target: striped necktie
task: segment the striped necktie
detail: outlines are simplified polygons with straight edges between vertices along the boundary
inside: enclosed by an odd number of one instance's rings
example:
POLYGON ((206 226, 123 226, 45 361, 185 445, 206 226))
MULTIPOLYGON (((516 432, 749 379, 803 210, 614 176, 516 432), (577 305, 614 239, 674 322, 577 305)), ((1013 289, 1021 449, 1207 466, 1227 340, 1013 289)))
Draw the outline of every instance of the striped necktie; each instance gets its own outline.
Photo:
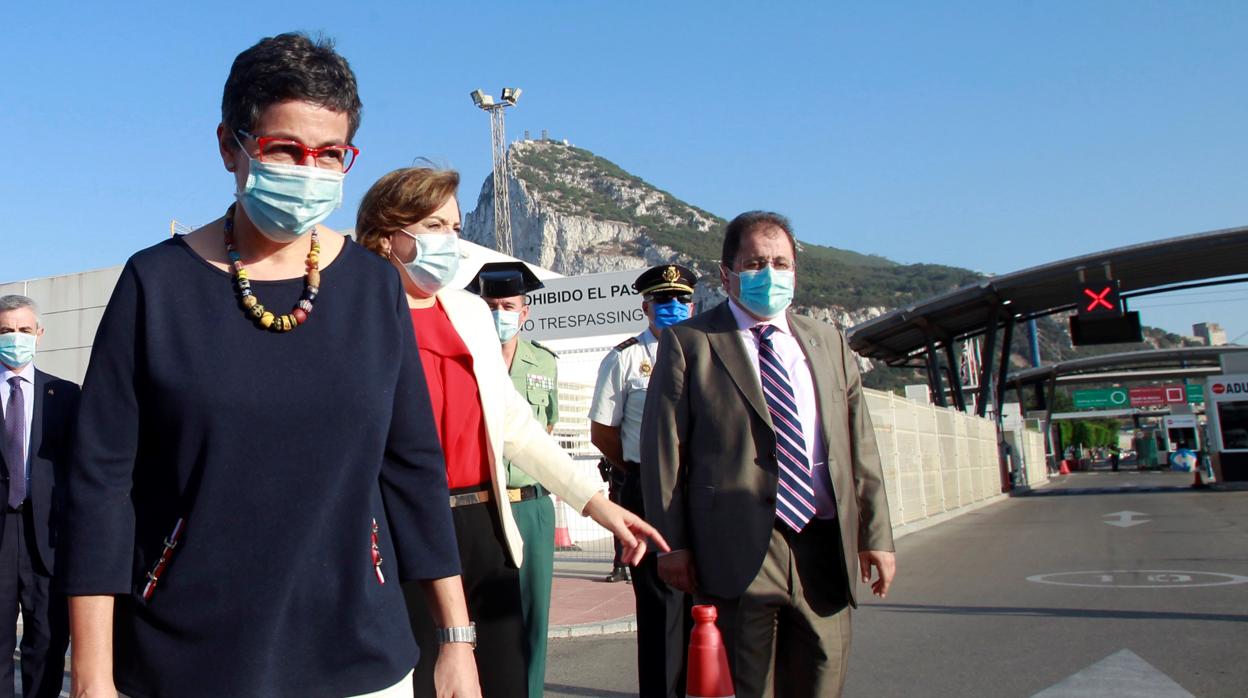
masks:
POLYGON ((800 532, 815 514, 811 470, 793 388, 786 370, 772 343, 771 336, 776 330, 776 326, 763 324, 750 328, 759 340, 759 368, 762 387, 776 436, 776 455, 778 467, 778 481, 776 515, 793 530, 800 532))
POLYGON ((9 475, 9 490, 7 494, 7 500, 10 507, 17 508, 22 505, 26 497, 25 454, 25 419, 24 398, 20 377, 14 376, 8 380, 11 387, 4 415, 4 456, 9 475))

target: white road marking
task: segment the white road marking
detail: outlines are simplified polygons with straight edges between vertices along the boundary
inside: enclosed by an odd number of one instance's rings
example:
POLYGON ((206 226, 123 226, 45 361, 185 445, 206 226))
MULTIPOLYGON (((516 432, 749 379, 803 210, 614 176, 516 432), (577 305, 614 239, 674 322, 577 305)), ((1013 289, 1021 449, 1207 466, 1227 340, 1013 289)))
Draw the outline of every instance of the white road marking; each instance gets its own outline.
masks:
POLYGON ((1128 649, 1123 649, 1034 695, 1033 698, 1193 698, 1193 694, 1184 689, 1175 681, 1128 649))
POLYGON ((1033 575, 1026 578, 1030 582, 1065 586, 1134 589, 1159 589, 1227 586, 1248 583, 1248 576, 1211 572, 1170 570, 1094 570, 1051 573, 1033 575))
POLYGON ((1108 525, 1125 528, 1134 526, 1150 522, 1146 519, 1140 520, 1134 517, 1148 516, 1146 513, 1123 510, 1125 511, 1116 512, 1103 515, 1105 517, 1117 517, 1117 520, 1107 520, 1103 522, 1108 525))

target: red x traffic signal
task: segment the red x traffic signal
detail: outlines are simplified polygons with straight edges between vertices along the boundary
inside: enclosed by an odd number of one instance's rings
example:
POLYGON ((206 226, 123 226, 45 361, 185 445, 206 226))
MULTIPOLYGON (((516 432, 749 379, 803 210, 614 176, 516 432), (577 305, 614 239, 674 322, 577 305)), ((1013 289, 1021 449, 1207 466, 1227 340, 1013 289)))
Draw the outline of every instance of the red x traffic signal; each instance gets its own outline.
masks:
POLYGON ((1121 317, 1123 312, 1119 294, 1119 282, 1115 279, 1095 282, 1085 283, 1081 285, 1077 300, 1079 316, 1085 318, 1108 317, 1121 317))

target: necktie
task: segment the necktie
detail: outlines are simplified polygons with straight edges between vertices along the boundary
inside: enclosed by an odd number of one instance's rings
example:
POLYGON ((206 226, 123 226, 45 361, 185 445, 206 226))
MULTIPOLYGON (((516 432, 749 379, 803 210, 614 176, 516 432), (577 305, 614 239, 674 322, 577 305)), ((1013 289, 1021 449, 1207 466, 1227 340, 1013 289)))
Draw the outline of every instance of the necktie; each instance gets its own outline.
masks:
POLYGON ((14 376, 9 379, 10 393, 6 404, 4 418, 4 450, 5 462, 9 472, 8 505, 14 508, 20 507, 26 497, 25 454, 25 419, 24 396, 21 385, 21 377, 14 376))
POLYGON ((772 325, 759 325, 750 329, 759 339, 759 364, 761 384, 776 436, 776 455, 778 466, 777 517, 795 531, 800 532, 815 514, 811 472, 808 455, 796 404, 795 395, 787 372, 773 345, 771 336, 777 329, 772 325))

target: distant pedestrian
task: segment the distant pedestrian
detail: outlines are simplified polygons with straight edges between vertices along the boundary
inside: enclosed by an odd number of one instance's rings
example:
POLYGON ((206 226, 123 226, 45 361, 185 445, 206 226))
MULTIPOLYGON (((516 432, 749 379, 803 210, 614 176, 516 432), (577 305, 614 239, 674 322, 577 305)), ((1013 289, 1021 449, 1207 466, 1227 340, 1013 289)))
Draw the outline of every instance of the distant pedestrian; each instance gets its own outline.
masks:
POLYGON ((642 424, 642 480, 647 514, 668 539, 674 551, 659 558, 659 573, 669 584, 716 606, 738 698, 840 695, 845 677, 851 637, 850 609, 856 602, 856 581, 877 574, 871 590, 883 598, 896 574, 892 534, 881 463, 856 360, 842 334, 833 326, 789 311, 797 276, 796 246, 788 220, 774 213, 749 212, 728 223, 723 242, 720 280, 729 300, 661 333, 642 424))
MULTIPOLYGON (((618 495, 623 506, 640 515, 645 512, 640 463, 640 433, 649 380, 655 365, 659 332, 690 317, 696 273, 682 265, 666 264, 649 268, 638 276, 632 287, 642 298, 641 304, 649 323, 647 329, 617 345, 601 362, 589 415, 592 442, 613 465, 619 480, 618 495)), ((665 584, 658 576, 657 555, 652 553, 630 569, 636 603, 639 688, 642 696, 683 696, 687 644, 692 622, 688 595, 665 584)), ((620 580, 615 569, 607 581, 620 580)))

